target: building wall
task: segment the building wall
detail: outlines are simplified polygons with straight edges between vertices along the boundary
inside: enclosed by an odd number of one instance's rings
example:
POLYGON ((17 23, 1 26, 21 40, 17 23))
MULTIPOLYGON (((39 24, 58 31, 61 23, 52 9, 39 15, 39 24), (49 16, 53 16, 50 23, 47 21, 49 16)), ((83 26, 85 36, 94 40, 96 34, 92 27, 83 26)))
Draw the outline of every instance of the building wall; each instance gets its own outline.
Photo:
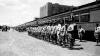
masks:
POLYGON ((44 14, 46 14, 45 10, 46 10, 45 6, 44 6, 40 8, 40 17, 42 17, 47 16, 44 14))
POLYGON ((42 8, 40 6, 40 16, 41 18, 43 13, 42 12, 42 8))
MULTIPOLYGON (((79 28, 80 24, 81 25, 83 29, 84 27, 84 29, 89 31, 90 30, 94 31, 96 23, 77 23, 79 28)), ((100 23, 99 22, 99 24, 100 24, 100 23)))
POLYGON ((65 6, 61 5, 60 6, 60 13, 65 12, 65 6))
POLYGON ((60 4, 56 3, 51 6, 53 6, 52 9, 52 13, 54 14, 58 14, 59 12, 59 5, 60 4))
POLYGON ((52 3, 47 3, 47 8, 46 6, 47 10, 47 15, 45 16, 51 16, 52 14, 52 3))
POLYGON ((91 11, 90 14, 90 22, 95 22, 100 21, 100 10, 95 10, 97 11, 91 11))
POLYGON ((40 8, 40 17, 44 17, 52 14, 51 12, 52 8, 52 3, 50 3, 48 2, 47 4, 41 7, 40 8))
POLYGON ((63 12, 69 11, 71 7, 72 6, 60 5, 57 3, 53 4, 49 2, 47 4, 40 8, 40 19, 42 17, 49 16, 62 13, 63 12))

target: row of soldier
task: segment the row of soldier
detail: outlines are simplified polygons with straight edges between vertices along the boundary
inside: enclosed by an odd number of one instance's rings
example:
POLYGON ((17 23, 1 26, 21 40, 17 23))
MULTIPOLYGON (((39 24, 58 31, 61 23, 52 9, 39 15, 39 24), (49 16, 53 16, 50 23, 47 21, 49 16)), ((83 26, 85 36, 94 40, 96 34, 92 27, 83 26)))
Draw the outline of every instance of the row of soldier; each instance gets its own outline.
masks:
POLYGON ((55 25, 50 25, 52 26, 48 25, 35 27, 30 27, 28 31, 30 35, 34 36, 35 37, 43 40, 46 41, 59 45, 63 46, 67 46, 68 45, 70 50, 71 49, 72 49, 74 45, 75 41, 75 37, 77 37, 78 33, 80 38, 81 36, 80 40, 82 40, 82 36, 81 32, 84 30, 84 32, 86 31, 82 28, 80 27, 82 26, 78 27, 81 29, 79 31, 77 31, 77 25, 73 23, 74 24, 66 25, 68 24, 62 25, 61 24, 55 25))

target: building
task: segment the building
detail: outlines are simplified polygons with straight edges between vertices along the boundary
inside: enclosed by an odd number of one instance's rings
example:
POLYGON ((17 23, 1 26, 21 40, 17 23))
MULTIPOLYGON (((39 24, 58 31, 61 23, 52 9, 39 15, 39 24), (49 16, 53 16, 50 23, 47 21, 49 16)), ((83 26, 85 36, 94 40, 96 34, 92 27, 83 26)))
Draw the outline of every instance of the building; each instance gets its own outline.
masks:
POLYGON ((40 7, 40 17, 44 17, 50 15, 52 15, 52 3, 48 2, 47 4, 42 7, 40 7))
MULTIPOLYGON (((88 4, 82 5, 72 10, 73 15, 73 19, 72 22, 75 22, 79 24, 79 25, 83 25, 81 26, 86 30, 94 30, 95 24, 98 23, 100 24, 100 15, 99 17, 100 13, 100 1, 95 1, 93 2, 88 4)), ((61 7, 60 11, 64 13, 61 13, 54 15, 46 17, 42 17, 42 19, 40 18, 41 19, 37 21, 42 22, 42 21, 45 22, 43 21, 48 22, 52 21, 50 22, 57 21, 65 21, 65 23, 66 23, 72 19, 70 19, 71 11, 70 10, 66 12, 63 12, 64 9, 62 8, 61 7), (61 11, 61 10, 62 10, 63 11, 61 11)), ((67 7, 66 9, 68 9, 67 7)), ((55 13, 56 13, 56 12, 55 11, 55 13)))
MULTIPOLYGON (((72 10, 73 16, 73 18, 72 22, 74 22, 80 25, 82 25, 82 27, 86 30, 92 30, 93 32, 96 23, 99 23, 100 25, 100 1, 95 1, 93 2, 88 4, 82 5, 72 10)), ((34 24, 34 22, 38 22, 38 24, 47 23, 54 23, 55 20, 57 24, 58 23, 61 21, 63 21, 63 23, 68 23, 71 19, 70 20, 71 11, 69 10, 69 11, 61 13, 54 15, 43 17, 39 18, 38 20, 27 23, 26 24, 26 25, 30 25, 31 24, 29 23, 34 24)), ((63 11, 65 9, 58 9, 63 11)), ((65 7, 66 9, 70 9, 67 7, 67 8, 65 7)))
MULTIPOLYGON (((60 7, 59 9, 60 5, 57 3, 53 4, 52 5, 52 15, 60 13, 59 12, 60 7)), ((48 14, 48 16, 49 16, 49 15, 48 14)))
MULTIPOLYGON (((49 2, 47 4, 41 7, 40 8, 40 19, 41 17, 52 16, 53 15, 62 13, 68 11, 72 9, 72 6, 61 5, 57 3, 53 4, 49 2)), ((74 5, 73 8, 75 8, 74 5)))

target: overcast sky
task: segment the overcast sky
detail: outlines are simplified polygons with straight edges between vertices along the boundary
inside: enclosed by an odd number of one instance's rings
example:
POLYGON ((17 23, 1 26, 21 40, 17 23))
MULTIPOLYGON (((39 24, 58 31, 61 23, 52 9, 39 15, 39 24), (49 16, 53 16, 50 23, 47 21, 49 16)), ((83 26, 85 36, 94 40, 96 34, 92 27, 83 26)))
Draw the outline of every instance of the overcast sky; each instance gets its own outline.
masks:
POLYGON ((48 2, 57 3, 65 5, 70 5, 79 6, 80 5, 89 3, 94 1, 96 0, 0 0, 0 25, 4 25, 5 24, 10 26, 14 26, 25 23, 26 22, 28 22, 34 20, 34 17, 39 17, 40 15, 40 7, 44 5, 48 2))

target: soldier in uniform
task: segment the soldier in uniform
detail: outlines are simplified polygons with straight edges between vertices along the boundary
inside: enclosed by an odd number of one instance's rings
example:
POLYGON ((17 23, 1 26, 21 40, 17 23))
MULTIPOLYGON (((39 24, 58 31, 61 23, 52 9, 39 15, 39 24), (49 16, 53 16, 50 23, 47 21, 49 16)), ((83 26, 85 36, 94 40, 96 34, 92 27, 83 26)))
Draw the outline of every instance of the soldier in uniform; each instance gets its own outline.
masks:
POLYGON ((76 34, 77 30, 77 25, 73 23, 74 24, 70 24, 67 29, 68 33, 68 39, 69 45, 69 49, 72 49, 74 45, 75 41, 76 34))
POLYGON ((49 40, 48 39, 47 34, 47 26, 45 26, 45 41, 49 40))
POLYGON ((60 44, 60 36, 61 24, 59 24, 55 27, 58 27, 56 28, 57 34, 57 42, 59 46, 60 44))
POLYGON ((80 43, 82 41, 85 31, 81 26, 79 26, 78 33, 79 39, 80 37, 80 43))
POLYGON ((64 38, 63 43, 64 41, 64 45, 65 47, 68 43, 68 34, 67 29, 68 27, 66 23, 63 27, 64 33, 64 38))
POLYGON ((100 32, 100 28, 99 24, 96 24, 95 31, 94 30, 94 35, 96 39, 97 44, 98 46, 99 40, 100 32))
POLYGON ((65 44, 65 35, 66 31, 65 26, 64 24, 61 28, 60 33, 60 37, 62 46, 66 45, 65 44))
POLYGON ((57 38, 56 31, 56 27, 57 26, 53 25, 52 32, 53 34, 52 35, 53 43, 56 44, 57 44, 57 38))
POLYGON ((50 40, 50 36, 49 32, 50 26, 48 24, 47 29, 47 41, 49 41, 50 40))

